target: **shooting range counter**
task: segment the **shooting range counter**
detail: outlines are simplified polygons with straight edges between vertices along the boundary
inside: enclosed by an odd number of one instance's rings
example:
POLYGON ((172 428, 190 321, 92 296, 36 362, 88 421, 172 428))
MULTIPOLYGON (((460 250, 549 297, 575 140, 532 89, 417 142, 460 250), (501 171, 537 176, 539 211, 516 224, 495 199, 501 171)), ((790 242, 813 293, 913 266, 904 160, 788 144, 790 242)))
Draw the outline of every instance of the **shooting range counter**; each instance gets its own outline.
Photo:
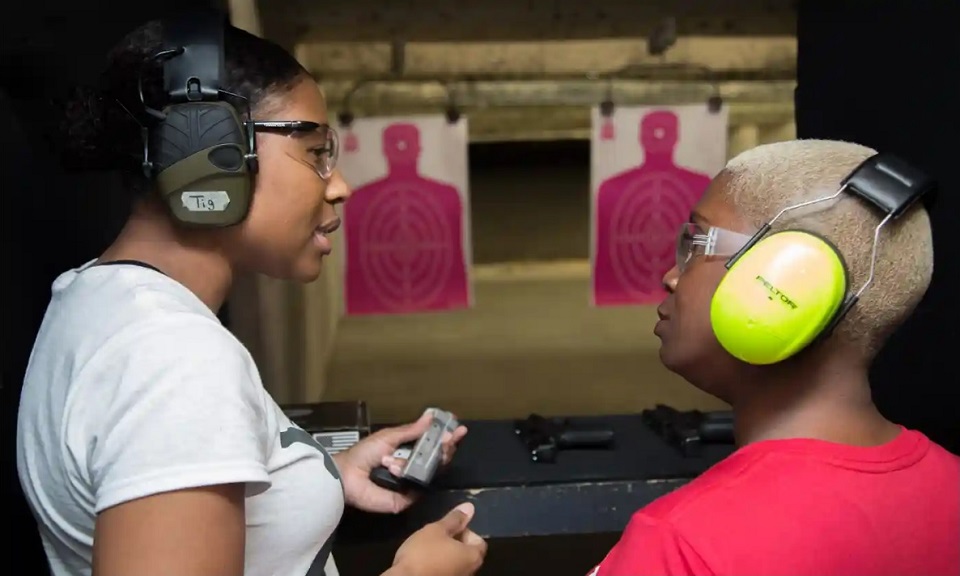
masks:
POLYGON ((550 419, 553 434, 573 430, 596 436, 598 431, 612 431, 613 443, 605 448, 568 449, 561 445, 552 462, 533 461, 530 447, 516 432, 532 421, 503 420, 464 421, 469 430, 450 466, 435 478, 433 485, 410 510, 398 515, 369 514, 348 508, 336 536, 334 553, 342 574, 379 574, 388 564, 399 543, 426 523, 438 519, 459 502, 472 501, 477 511, 471 528, 491 542, 486 565, 496 563, 500 569, 519 569, 517 557, 537 564, 523 570, 545 570, 544 553, 571 573, 584 573, 617 538, 635 511, 693 479, 732 452, 732 422, 727 413, 678 412, 663 405, 640 414, 550 419), (577 552, 577 546, 595 536, 591 550, 577 552), (505 541, 522 542, 513 552, 503 552, 505 541), (565 554, 578 555, 573 569, 569 560, 556 560, 565 554))

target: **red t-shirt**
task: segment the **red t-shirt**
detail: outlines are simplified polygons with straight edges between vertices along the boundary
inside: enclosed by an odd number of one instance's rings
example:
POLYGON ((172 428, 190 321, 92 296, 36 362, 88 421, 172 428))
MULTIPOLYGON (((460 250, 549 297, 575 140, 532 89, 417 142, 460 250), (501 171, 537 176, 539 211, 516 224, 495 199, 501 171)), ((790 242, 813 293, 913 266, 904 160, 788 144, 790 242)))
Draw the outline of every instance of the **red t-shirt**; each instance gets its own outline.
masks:
POLYGON ((744 447, 691 482, 636 512, 618 543, 590 576, 724 575, 737 576, 960 576, 960 459, 915 431, 905 429, 886 445, 865 448, 806 439, 762 441, 744 447))

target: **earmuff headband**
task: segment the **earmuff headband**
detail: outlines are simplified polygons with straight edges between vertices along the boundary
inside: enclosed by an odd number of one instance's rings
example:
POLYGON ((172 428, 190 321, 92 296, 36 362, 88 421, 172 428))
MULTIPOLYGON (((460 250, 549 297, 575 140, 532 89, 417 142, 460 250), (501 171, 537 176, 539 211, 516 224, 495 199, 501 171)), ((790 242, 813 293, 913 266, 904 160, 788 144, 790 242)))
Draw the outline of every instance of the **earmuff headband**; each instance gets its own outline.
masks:
POLYGON ((882 211, 885 216, 874 229, 870 270, 865 283, 854 293, 846 297, 834 319, 824 330, 823 336, 827 336, 852 308, 874 279, 878 245, 881 230, 889 222, 907 212, 912 205, 935 190, 935 181, 929 176, 898 157, 888 154, 876 154, 863 162, 842 181, 839 189, 832 194, 783 208, 769 222, 764 224, 753 236, 725 265, 728 270, 748 251, 767 235, 776 221, 788 212, 835 199, 846 192, 865 200, 882 211))
POLYGON ((720 282, 711 301, 711 325, 720 344, 733 356, 747 363, 758 365, 775 364, 795 355, 816 341, 825 339, 851 310, 874 280, 880 234, 885 225, 905 213, 919 200, 928 196, 935 187, 933 180, 900 159, 886 155, 875 155, 862 163, 841 182, 838 190, 827 195, 784 208, 759 230, 727 263, 728 272, 720 282), (858 290, 849 287, 849 275, 840 252, 826 239, 805 230, 783 230, 771 233, 774 225, 786 212, 835 199, 845 193, 856 196, 882 211, 882 218, 874 230, 869 276, 858 290))
POLYGON ((164 80, 165 88, 171 103, 175 103, 220 100, 220 94, 224 69, 223 40, 226 21, 225 16, 214 11, 203 10, 184 18, 172 19, 164 23, 164 36, 168 49, 180 52, 177 56, 164 59, 164 80))

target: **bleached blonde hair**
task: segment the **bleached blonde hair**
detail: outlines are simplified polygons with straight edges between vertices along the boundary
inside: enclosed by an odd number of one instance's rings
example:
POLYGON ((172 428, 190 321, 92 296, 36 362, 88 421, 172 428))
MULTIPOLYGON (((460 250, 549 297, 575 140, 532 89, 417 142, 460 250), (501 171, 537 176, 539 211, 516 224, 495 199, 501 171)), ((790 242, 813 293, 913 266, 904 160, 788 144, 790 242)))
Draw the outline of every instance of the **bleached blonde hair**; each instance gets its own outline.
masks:
MULTIPOLYGON (((725 169, 727 178, 724 192, 742 215, 758 227, 776 216, 783 208, 830 195, 839 189, 841 181, 863 161, 877 152, 870 148, 849 142, 810 139, 779 142, 755 147, 730 160, 725 169)), ((929 218, 925 209, 918 204, 897 220, 888 222, 881 231, 873 280, 858 302, 837 328, 833 337, 856 346, 868 360, 872 359, 890 336, 913 311, 929 287, 933 270, 933 245, 929 218)), ((800 228, 820 234, 834 244, 844 257, 848 268, 851 292, 858 290, 869 277, 874 230, 882 218, 881 212, 867 202, 842 193, 837 199, 787 212, 773 225, 773 229, 800 228)))

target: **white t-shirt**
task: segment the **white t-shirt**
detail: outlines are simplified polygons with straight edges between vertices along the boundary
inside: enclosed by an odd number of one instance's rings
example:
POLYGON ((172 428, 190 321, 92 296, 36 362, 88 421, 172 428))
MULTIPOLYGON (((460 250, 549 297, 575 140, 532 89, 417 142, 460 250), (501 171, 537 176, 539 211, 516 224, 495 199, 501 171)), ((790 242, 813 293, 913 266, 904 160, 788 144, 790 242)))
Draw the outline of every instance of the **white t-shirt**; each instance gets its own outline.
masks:
POLYGON ((290 422, 264 388, 249 352, 195 295, 179 283, 150 268, 128 264, 91 266, 92 262, 58 276, 27 370, 19 408, 17 455, 19 478, 37 521, 54 576, 90 575, 96 513, 127 501, 167 491, 224 483, 247 483, 245 576, 337 576, 330 552, 333 534, 344 509, 342 486, 333 460, 311 436, 290 422))

